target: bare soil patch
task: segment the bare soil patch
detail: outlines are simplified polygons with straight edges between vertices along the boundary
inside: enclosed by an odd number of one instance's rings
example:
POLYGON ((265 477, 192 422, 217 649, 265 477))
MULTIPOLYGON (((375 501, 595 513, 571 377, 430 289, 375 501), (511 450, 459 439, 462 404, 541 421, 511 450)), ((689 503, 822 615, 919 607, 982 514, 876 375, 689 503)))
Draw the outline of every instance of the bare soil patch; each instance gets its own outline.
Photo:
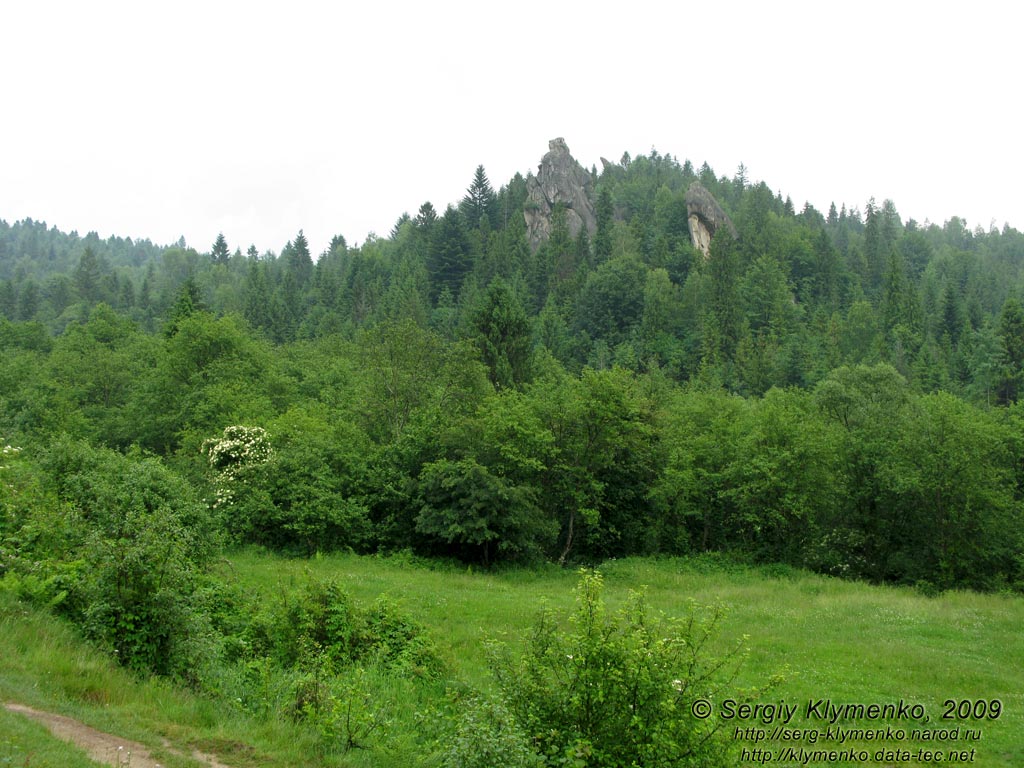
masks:
MULTIPOLYGON (((74 744, 85 751, 92 760, 118 768, 162 768, 162 764, 155 760, 145 745, 97 730, 77 720, 58 714, 42 711, 16 703, 5 703, 4 707, 8 710, 31 718, 43 724, 57 737, 74 744)), ((230 768, 211 755, 193 749, 192 758, 212 768, 230 768)), ((168 744, 168 750, 181 755, 168 744)))

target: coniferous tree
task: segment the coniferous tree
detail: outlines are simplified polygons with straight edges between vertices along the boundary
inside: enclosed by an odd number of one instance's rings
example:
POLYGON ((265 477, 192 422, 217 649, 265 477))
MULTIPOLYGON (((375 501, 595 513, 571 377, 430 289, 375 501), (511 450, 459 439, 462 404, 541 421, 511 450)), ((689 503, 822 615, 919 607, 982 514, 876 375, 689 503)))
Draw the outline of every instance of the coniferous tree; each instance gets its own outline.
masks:
POLYGON ((710 277, 710 309, 714 317, 720 353, 724 362, 730 359, 741 334, 742 312, 742 302, 739 293, 740 272, 739 255, 739 246, 724 230, 713 238, 706 268, 710 277))
POLYGON ((514 222, 524 222, 522 215, 523 208, 528 194, 526 180, 520 173, 516 173, 507 185, 500 188, 498 195, 497 208, 499 220, 499 228, 504 229, 514 222))
POLYGON ((554 206, 551 215, 549 239, 537 250, 535 267, 537 274, 532 279, 535 301, 538 307, 543 304, 548 293, 553 293, 561 301, 569 291, 568 283, 576 270, 576 260, 577 250, 567 223, 565 205, 559 203, 554 206))
POLYGON ((18 300, 17 289, 14 283, 8 280, 0 281, 0 315, 14 321, 17 319, 17 312, 18 300))
POLYGON ((477 333, 478 344, 483 361, 488 366, 488 376, 496 389, 505 389, 520 386, 529 380, 529 368, 531 353, 531 332, 529 320, 521 303, 506 282, 500 278, 495 278, 488 287, 482 303, 473 315, 472 321, 477 333))
POLYGON ((497 226, 496 216, 497 210, 497 198, 486 175, 483 165, 479 165, 475 171, 474 178, 459 206, 467 228, 474 229, 480 226, 485 219, 489 227, 493 229, 497 226))
POLYGON ((891 247, 884 279, 882 301, 882 313, 886 331, 890 331, 900 324, 917 331, 919 318, 917 310, 915 289, 908 281, 903 260, 897 249, 891 247))
POLYGON ((99 258, 91 247, 87 246, 83 252, 75 269, 73 277, 79 300, 90 306, 101 300, 101 288, 102 270, 99 258))
POLYGON ((403 226, 412 221, 412 220, 408 213, 404 212, 395 222, 390 233, 390 240, 396 240, 399 236, 403 226))
POLYGON ((610 191, 607 185, 602 185, 598 197, 596 208, 596 229, 593 243, 595 260, 598 265, 610 258, 612 251, 612 242, 611 231, 614 223, 613 219, 614 209, 610 191))
POLYGON ((834 202, 831 202, 826 222, 829 227, 833 228, 837 226, 839 221, 839 216, 834 202))
POLYGON ((297 332, 302 319, 300 291, 292 272, 286 271, 273 294, 271 301, 271 338, 278 343, 286 343, 296 340, 297 332))
POLYGON ((430 230, 438 218, 435 207, 428 201, 420 206, 417 216, 414 221, 417 227, 422 230, 430 230))
POLYGON ((900 232, 902 228, 902 224, 894 203, 891 199, 886 199, 883 203, 881 210, 879 211, 880 219, 880 229, 881 247, 884 253, 895 246, 900 232))
POLYGON ((1003 363, 1000 380, 997 389, 998 403, 1005 404, 1016 402, 1020 394, 1024 375, 1024 309, 1017 298, 1011 295, 1004 303, 998 319, 998 332, 1002 343, 1003 363))
POLYGON ((748 174, 748 170, 744 163, 740 162, 733 180, 733 184, 737 191, 737 195, 742 194, 749 181, 748 174))
POLYGON ((815 238, 813 246, 814 252, 814 273, 811 279, 811 287, 810 294, 816 303, 832 310, 838 309, 839 304, 841 285, 844 274, 842 267, 840 254, 827 233, 822 229, 815 238))
POLYGON ((949 336, 951 344, 957 344, 964 326, 964 313, 961 301, 953 284, 947 283, 942 295, 941 318, 941 333, 949 336))
POLYGON ((205 311, 206 307, 202 300, 201 292, 193 276, 189 275, 180 287, 169 317, 164 329, 164 335, 169 338, 176 334, 182 322, 196 312, 205 311))
POLYGON ((270 333, 273 321, 271 296, 267 283, 264 265, 256 261, 250 261, 247 271, 244 292, 245 301, 243 315, 251 327, 257 330, 270 333))
POLYGON ((313 273, 313 263, 307 240, 302 230, 300 230, 294 241, 286 245, 282 257, 286 271, 292 278, 298 291, 304 290, 311 280, 313 273))
POLYGON ((471 266, 470 246, 462 216, 454 206, 449 206, 444 214, 437 222, 433 230, 427 259, 434 296, 438 296, 446 288, 453 297, 457 296, 463 280, 471 266))
POLYGON ((211 249, 211 258, 214 263, 226 264, 229 258, 230 252, 229 248, 223 233, 219 233, 211 249))
POLYGON ((867 202, 864 235, 864 256, 866 273, 862 275, 865 286, 870 294, 876 296, 885 274, 886 260, 886 255, 883 250, 880 215, 873 198, 867 202))
POLYGON ((23 283, 17 304, 17 319, 24 321, 29 321, 35 318, 40 306, 40 292, 38 287, 34 280, 29 279, 23 283))

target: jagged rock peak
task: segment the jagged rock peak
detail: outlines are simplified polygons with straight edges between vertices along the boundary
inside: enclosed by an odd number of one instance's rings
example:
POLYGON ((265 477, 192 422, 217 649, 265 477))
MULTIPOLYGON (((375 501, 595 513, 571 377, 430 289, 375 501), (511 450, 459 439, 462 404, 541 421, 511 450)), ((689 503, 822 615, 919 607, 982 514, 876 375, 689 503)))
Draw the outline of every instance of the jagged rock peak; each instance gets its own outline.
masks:
POLYGON ((566 222, 571 236, 576 238, 582 229, 586 229, 588 235, 593 235, 596 230, 596 214, 593 202, 593 178, 572 156, 564 139, 560 137, 549 141, 549 150, 542 159, 536 176, 529 177, 527 184, 527 199, 524 209, 528 237, 531 249, 535 250, 550 237, 552 211, 556 205, 561 204, 565 207, 566 222))
POLYGON ((698 181, 694 181, 687 190, 685 200, 687 207, 691 239, 694 247, 702 253, 705 259, 709 258, 711 239, 718 230, 724 226, 735 240, 738 236, 737 230, 731 220, 711 193, 698 181))
POLYGON ((555 152, 569 154, 569 149, 563 137, 559 137, 549 141, 549 152, 555 152))

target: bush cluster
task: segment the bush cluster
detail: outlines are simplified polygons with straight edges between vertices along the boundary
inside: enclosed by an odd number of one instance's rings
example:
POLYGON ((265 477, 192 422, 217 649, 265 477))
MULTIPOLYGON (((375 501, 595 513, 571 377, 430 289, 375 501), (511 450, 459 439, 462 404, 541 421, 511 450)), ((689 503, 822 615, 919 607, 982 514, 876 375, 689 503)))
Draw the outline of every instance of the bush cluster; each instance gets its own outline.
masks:
POLYGON ((699 699, 715 699, 733 683, 744 655, 742 642, 718 654, 713 645, 722 616, 721 609, 700 609, 694 604, 688 616, 676 618, 652 615, 641 592, 634 592, 621 610, 610 614, 603 599, 603 579, 598 572, 583 572, 576 590, 576 606, 566 629, 551 610, 542 610, 523 652, 517 656, 503 642, 492 645, 492 668, 500 690, 501 707, 472 708, 466 718, 483 723, 472 739, 463 729, 451 765, 476 765, 462 756, 463 749, 481 756, 500 742, 515 742, 514 729, 518 729, 545 765, 608 768, 658 768, 729 765, 729 742, 719 737, 720 723, 713 718, 702 720, 693 716, 691 706, 699 699))
POLYGON ((251 621, 241 632, 234 647, 236 658, 251 659, 266 657, 284 669, 306 668, 322 659, 335 668, 358 665, 375 667, 427 679, 435 679, 443 674, 445 665, 424 627, 403 612, 392 599, 382 596, 369 606, 359 606, 336 581, 310 581, 296 593, 283 595, 253 617, 251 621))

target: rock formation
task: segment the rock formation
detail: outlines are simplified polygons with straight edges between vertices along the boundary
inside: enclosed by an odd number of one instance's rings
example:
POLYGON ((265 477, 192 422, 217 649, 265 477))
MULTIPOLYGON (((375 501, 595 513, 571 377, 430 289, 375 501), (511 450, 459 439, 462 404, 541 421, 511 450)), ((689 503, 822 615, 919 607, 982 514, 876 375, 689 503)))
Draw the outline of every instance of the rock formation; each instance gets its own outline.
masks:
POLYGON ((535 251, 550 236, 552 211, 557 204, 565 206, 566 220, 571 237, 576 237, 584 227, 590 236, 596 231, 596 215, 593 202, 593 183, 591 175, 572 157, 563 138, 557 138, 549 141, 549 150, 540 163, 537 175, 529 178, 527 182, 527 198, 524 211, 530 248, 535 251))
POLYGON ((722 227, 726 227, 734 239, 739 236, 731 220, 708 190, 695 180, 688 189, 685 198, 687 207, 690 233, 693 246, 702 253, 705 259, 709 257, 711 240, 715 233, 722 227))

